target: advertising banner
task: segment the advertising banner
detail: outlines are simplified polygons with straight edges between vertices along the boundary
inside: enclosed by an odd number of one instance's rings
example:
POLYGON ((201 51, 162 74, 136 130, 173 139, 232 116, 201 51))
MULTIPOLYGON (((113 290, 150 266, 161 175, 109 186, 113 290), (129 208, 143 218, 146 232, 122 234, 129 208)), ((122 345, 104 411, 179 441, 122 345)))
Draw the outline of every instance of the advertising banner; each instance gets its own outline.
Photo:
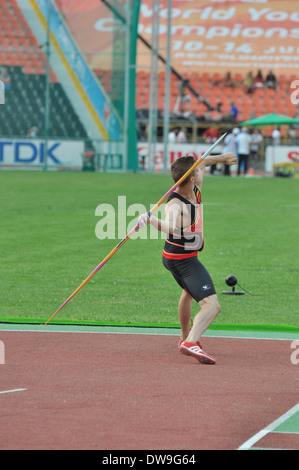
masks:
MULTIPOLYGON (((36 167, 43 167, 45 159, 45 144, 44 140, 8 139, 0 139, 0 168, 17 168, 28 169, 36 167)), ((51 140, 48 143, 47 158, 47 167, 50 169, 63 169, 82 170, 84 146, 84 141, 65 141, 51 140)))
MULTIPOLYGON (((271 69, 277 73, 289 74, 298 71, 299 65, 299 48, 298 44, 299 34, 299 21, 298 2, 294 0, 285 1, 277 0, 254 0, 248 1, 238 0, 181 1, 172 1, 173 6, 171 14, 172 20, 172 65, 180 70, 190 70, 200 72, 215 72, 224 74, 228 71, 238 72, 255 71, 262 68, 265 72, 271 69)), ((150 39, 152 9, 150 0, 143 0, 140 13, 140 27, 139 31, 146 39, 150 39)), ((166 1, 160 3, 165 5, 160 11, 160 48, 166 47, 167 21, 166 1)), ((142 64, 146 65, 145 56, 139 58, 142 64)))
MULTIPOLYGON (((228 71, 244 74, 248 71, 256 72, 259 68, 266 72, 271 69, 277 74, 288 74, 297 73, 299 68, 299 23, 298 0, 186 0, 173 0, 171 12, 171 65, 180 72, 217 73, 224 74, 228 71)), ((66 0, 56 0, 63 13, 82 50, 89 53, 89 63, 94 68, 109 69, 109 62, 107 58, 112 49, 112 34, 118 21, 109 11, 102 2, 91 0, 84 2, 73 2, 66 0)), ((151 44, 153 9, 152 0, 142 0, 139 18, 139 34, 151 44)), ((167 0, 161 0, 159 14, 159 48, 162 54, 166 52, 167 30, 167 0)), ((150 53, 140 42, 138 50, 138 67, 146 69, 150 66, 150 53)))
POLYGON ((270 145, 266 147, 265 158, 265 172, 273 172, 273 165, 279 164, 283 164, 288 163, 288 164, 295 163, 299 163, 299 146, 288 146, 274 145, 270 145))
MULTIPOLYGON (((178 158, 189 155, 193 156, 197 160, 205 153, 210 146, 210 144, 199 143, 185 144, 169 144, 168 148, 167 169, 169 170, 172 163, 178 158)), ((162 172, 164 168, 164 144, 160 143, 156 144, 155 149, 154 164, 150 166, 150 156, 149 158, 150 148, 147 142, 139 142, 138 147, 139 167, 145 171, 150 169, 148 168, 153 168, 155 172, 162 172)), ((220 144, 219 146, 215 148, 213 154, 220 154, 223 148, 220 144)), ((232 166, 232 171, 235 171, 236 165, 232 166)))

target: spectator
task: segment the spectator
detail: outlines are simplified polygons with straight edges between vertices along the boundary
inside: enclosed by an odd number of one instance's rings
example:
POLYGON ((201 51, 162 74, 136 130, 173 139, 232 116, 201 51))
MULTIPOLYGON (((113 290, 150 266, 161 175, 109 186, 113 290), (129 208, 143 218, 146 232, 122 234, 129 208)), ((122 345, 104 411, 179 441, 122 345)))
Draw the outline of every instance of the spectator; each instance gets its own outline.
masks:
POLYGON ((288 130, 287 137, 288 135, 288 142, 295 143, 295 142, 297 135, 297 129, 295 125, 291 125, 288 130))
POLYGON ((263 88, 264 86, 264 82, 265 84, 264 79, 261 71, 260 69, 257 73, 257 74, 254 80, 254 84, 255 88, 263 88))
POLYGON ((181 128, 178 133, 177 136, 177 142, 179 143, 183 143, 187 142, 187 138, 185 130, 181 128))
POLYGON ((252 142, 250 152, 250 165, 254 167, 257 166, 258 162, 259 152, 261 143, 263 142, 263 138, 259 130, 255 128, 251 136, 251 140, 252 142))
POLYGON ((0 79, 4 84, 5 91, 6 90, 10 90, 11 88, 11 78, 8 72, 7 68, 3 67, 1 71, 0 79))
MULTIPOLYGON (((237 154, 236 137, 239 133, 239 129, 236 127, 229 133, 227 135, 224 140, 224 142, 223 153, 230 152, 237 154)), ((225 164, 224 165, 224 174, 226 175, 230 175, 230 166, 225 164)))
POLYGON ((224 121, 232 122, 237 121, 238 116, 239 112, 237 107, 232 100, 230 103, 231 107, 229 112, 225 115, 223 116, 221 120, 224 121))
POLYGON ((214 143, 220 136, 221 135, 219 130, 215 124, 212 124, 211 127, 206 130, 203 135, 204 138, 207 143, 214 143))
POLYGON ((232 129, 230 133, 228 133, 224 140, 224 142, 223 153, 228 152, 232 152, 235 154, 237 153, 236 138, 240 131, 239 132, 239 128, 235 127, 237 128, 232 129))
MULTIPOLYGON (((217 124, 213 124, 204 132, 203 136, 206 142, 210 144, 215 142, 220 136, 221 134, 219 130, 216 125, 217 124)), ((217 168, 217 166, 218 165, 214 164, 210 166, 210 174, 214 174, 217 168)), ((211 155, 217 155, 219 154, 217 151, 216 153, 212 153, 211 155)))
POLYGON ((244 175, 247 175, 248 171, 248 162, 250 154, 251 140, 251 138, 246 127, 243 127, 241 132, 237 135, 236 140, 237 149, 238 153, 238 167, 237 174, 240 175, 241 173, 241 167, 244 163, 244 175))
POLYGON ((37 132, 38 130, 36 126, 31 126, 33 127, 29 128, 27 135, 28 138, 36 138, 37 136, 37 132))
POLYGON ((234 88, 236 85, 231 75, 231 72, 228 71, 225 76, 223 80, 223 86, 228 87, 234 88))
POLYGON ((146 129, 146 125, 143 123, 138 121, 138 129, 137 127, 138 139, 139 141, 144 142, 147 140, 146 129))
POLYGON ((171 145, 172 144, 176 142, 176 134, 174 130, 173 129, 171 130, 170 131, 168 135, 168 141, 171 145))
POLYGON ((280 143, 281 134, 280 133, 280 129, 279 127, 275 127, 277 128, 273 130, 272 135, 272 139, 273 145, 279 145, 280 143))
POLYGON ((237 107, 233 101, 230 102, 231 108, 229 112, 228 116, 230 116, 233 121, 236 121, 238 116, 238 114, 239 112, 237 107))
POLYGON ((254 81, 253 74, 250 70, 246 76, 243 83, 244 91, 248 94, 249 94, 253 93, 254 89, 254 81))
POLYGON ((272 70, 269 70, 269 72, 267 76, 266 77, 266 85, 268 88, 277 89, 278 84, 277 79, 275 75, 272 70))

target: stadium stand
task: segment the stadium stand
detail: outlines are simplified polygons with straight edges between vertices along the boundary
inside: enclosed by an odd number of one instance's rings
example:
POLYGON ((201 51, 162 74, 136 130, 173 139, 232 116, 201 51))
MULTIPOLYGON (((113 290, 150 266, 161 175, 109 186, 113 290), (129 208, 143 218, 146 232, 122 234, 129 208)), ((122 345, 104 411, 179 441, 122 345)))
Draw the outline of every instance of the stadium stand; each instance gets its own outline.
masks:
MULTIPOLYGON (((2 0, 0 7, 0 68, 6 67, 11 78, 11 89, 6 91, 6 106, 1 111, 0 134, 10 136, 26 136, 29 128, 34 125, 39 127, 39 134, 43 134, 46 59, 42 45, 39 45, 15 0, 2 0)), ((233 79, 237 86, 233 87, 224 87, 222 82, 221 74, 197 73, 192 72, 189 76, 183 75, 190 80, 190 85, 214 107, 221 101, 223 114, 229 112, 231 100, 236 104, 239 110, 238 122, 249 119, 254 116, 275 112, 281 114, 290 115, 294 113, 294 108, 290 100, 292 76, 282 75, 278 77, 279 89, 257 89, 250 95, 245 92, 242 85, 244 78, 241 73, 235 73, 233 79)), ((87 138, 86 131, 52 69, 50 75, 50 90, 51 110, 49 136, 77 138, 87 138)), ((138 70, 136 81, 136 105, 137 109, 145 110, 149 108, 149 101, 150 79, 149 72, 142 70, 138 70)), ((174 108, 179 92, 180 80, 172 73, 170 87, 170 113, 174 108)), ((191 95, 190 105, 191 111, 196 117, 204 116, 207 109, 205 105, 195 97, 191 95)), ((164 106, 164 93, 165 71, 160 71, 158 81, 158 108, 162 113, 164 106)), ((108 93, 110 88, 110 77, 108 71, 94 70, 108 93)))
MULTIPOLYGON (((278 80, 278 90, 268 89, 257 89, 250 95, 244 91, 242 85, 244 78, 241 74, 235 74, 234 80, 237 86, 233 88, 223 86, 217 82, 221 81, 224 77, 206 74, 195 74, 190 75, 190 85, 210 103, 214 106, 219 102, 222 102, 222 109, 225 113, 229 110, 231 100, 237 104, 240 113, 239 118, 240 121, 250 119, 253 114, 260 115, 275 112, 288 115, 289 113, 294 111, 290 98, 291 89, 290 84, 295 78, 292 76, 279 75, 278 80)), ((138 101, 143 107, 148 105, 147 92, 149 88, 149 74, 141 70, 137 75, 137 91, 138 101)), ((178 94, 179 80, 172 74, 170 88, 170 107, 173 108, 178 94)), ((191 110, 197 115, 205 114, 206 109, 205 105, 195 98, 191 96, 191 110)), ((159 100, 159 109, 163 109, 164 85, 164 75, 161 71, 159 81, 159 96, 163 99, 159 100)))
MULTIPOLYGON (((37 135, 43 135, 44 127, 44 107, 45 85, 45 74, 25 74, 23 67, 7 66, 6 67, 11 78, 11 89, 6 91, 5 96, 5 107, 1 108, 0 134, 8 136, 27 136, 28 130, 33 126, 38 127, 37 135)), ((86 132, 60 84, 56 82, 52 82, 50 86, 50 113, 49 136, 56 137, 87 138, 86 132)))
MULTIPOLYGON (((11 80, 11 88, 5 92, 5 106, 1 110, 0 133, 6 136, 27 136, 28 129, 33 126, 38 126, 38 135, 43 135, 45 91, 45 74, 46 58, 41 46, 37 42, 23 16, 14 0, 3 0, 0 6, 0 69, 6 68, 11 80)), ((64 91, 51 69, 50 78, 50 100, 51 104, 50 113, 49 137, 57 137, 86 138, 87 134, 64 91)))

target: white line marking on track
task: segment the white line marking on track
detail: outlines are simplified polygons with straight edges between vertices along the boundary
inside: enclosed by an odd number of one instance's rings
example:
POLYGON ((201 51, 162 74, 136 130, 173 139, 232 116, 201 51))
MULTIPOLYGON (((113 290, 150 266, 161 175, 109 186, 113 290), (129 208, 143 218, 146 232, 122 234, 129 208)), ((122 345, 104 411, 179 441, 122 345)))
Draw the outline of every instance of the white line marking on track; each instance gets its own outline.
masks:
MULTIPOLYGON (((1 329, 1 323, 0 325, 0 332, 25 333, 62 333, 71 334, 69 333, 78 334, 111 334, 126 335, 133 334, 131 335, 160 336, 179 336, 180 332, 180 329, 169 328, 169 330, 175 330, 166 333, 162 332, 165 328, 129 327, 99 327, 103 330, 98 330, 96 326, 86 330, 69 328, 63 329, 64 325, 59 329, 53 328, 45 329, 35 328, 37 329, 7 328, 1 329), (125 331, 118 331, 123 329, 125 331)), ((204 333, 203 337, 252 340, 289 341, 299 340, 299 333, 280 333, 282 337, 277 337, 275 332, 266 332, 258 334, 258 333, 249 331, 246 333, 240 331, 233 334, 228 330, 212 330, 204 333)))
POLYGON ((249 450, 253 445, 275 429, 276 428, 292 416, 299 411, 299 403, 296 405, 276 420, 260 431, 253 436, 239 447, 237 450, 249 450))
POLYGON ((28 389, 24 388, 20 388, 18 389, 14 389, 2 391, 0 391, 0 394, 6 394, 16 392, 22 391, 26 391, 28 389))

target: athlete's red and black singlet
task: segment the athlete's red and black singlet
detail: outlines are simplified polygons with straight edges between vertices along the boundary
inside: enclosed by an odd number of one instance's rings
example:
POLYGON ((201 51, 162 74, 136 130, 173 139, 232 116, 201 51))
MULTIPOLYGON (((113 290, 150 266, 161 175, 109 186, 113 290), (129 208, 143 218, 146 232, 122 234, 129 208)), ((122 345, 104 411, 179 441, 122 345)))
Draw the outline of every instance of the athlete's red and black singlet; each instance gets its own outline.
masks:
POLYGON ((198 302, 211 295, 216 294, 216 290, 210 275, 198 258, 198 251, 202 251, 204 246, 203 233, 203 225, 201 195, 199 190, 196 186, 194 189, 198 204, 196 206, 176 192, 172 193, 167 201, 177 198, 186 204, 187 208, 190 212, 190 225, 187 227, 177 227, 173 234, 169 236, 165 243, 162 260, 164 267, 169 270, 180 287, 185 290, 198 302))
POLYGON ((163 257, 169 259, 178 260, 197 256, 198 251, 202 251, 204 246, 203 233, 203 219, 201 197, 201 192, 195 185, 194 190, 198 204, 196 206, 178 193, 174 192, 168 198, 167 202, 175 198, 177 198, 185 203, 190 214, 190 224, 186 227, 176 227, 173 234, 170 234, 165 243, 163 253, 163 257))

